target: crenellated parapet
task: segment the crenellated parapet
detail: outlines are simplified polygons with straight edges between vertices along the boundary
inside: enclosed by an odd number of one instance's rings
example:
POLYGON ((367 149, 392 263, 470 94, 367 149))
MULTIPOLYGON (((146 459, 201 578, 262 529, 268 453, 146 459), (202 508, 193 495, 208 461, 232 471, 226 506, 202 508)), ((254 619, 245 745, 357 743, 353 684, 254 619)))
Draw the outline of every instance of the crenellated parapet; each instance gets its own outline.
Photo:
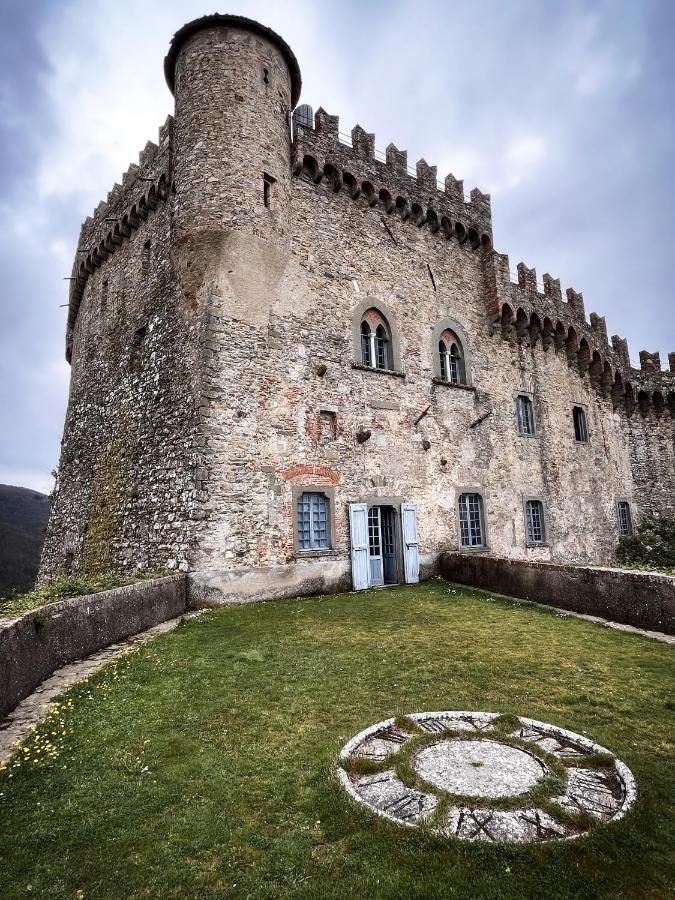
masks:
POLYGON ((294 118, 293 173, 298 176, 304 174, 316 184, 326 178, 335 191, 346 190, 354 200, 363 196, 372 207, 379 206, 384 213, 395 215, 419 227, 426 227, 443 238, 456 240, 474 250, 483 250, 492 248, 492 228, 490 197, 474 187, 468 200, 464 196, 463 182, 448 174, 443 185, 438 182, 436 166, 431 166, 423 159, 417 162, 414 174, 408 167, 407 152, 390 143, 384 154, 375 150, 375 136, 358 125, 353 128, 350 140, 339 132, 339 117, 330 115, 320 108, 311 124, 311 115, 294 118))
POLYGON ((173 119, 170 115, 159 131, 158 143, 148 142, 139 155, 138 164, 131 164, 122 177, 122 184, 116 183, 106 198, 82 224, 77 250, 72 270, 66 339, 66 359, 71 360, 73 334, 80 304, 89 276, 106 262, 110 257, 169 195, 171 176, 173 133, 173 119))
POLYGON ((483 262, 487 287, 486 311, 495 329, 500 331, 504 339, 535 346, 539 343, 544 350, 563 354, 571 367, 576 367, 582 377, 587 377, 601 395, 612 400, 615 409, 623 408, 630 417, 636 409, 645 417, 653 412, 657 418, 669 414, 675 418, 675 353, 669 354, 669 371, 661 370, 660 354, 640 351, 640 369, 631 366, 627 341, 614 334, 609 342, 605 318, 593 312, 586 318, 583 295, 570 288, 566 290, 564 300, 559 281, 544 273, 540 290, 536 270, 520 262, 517 266, 514 280, 508 256, 492 251, 485 254, 483 262))

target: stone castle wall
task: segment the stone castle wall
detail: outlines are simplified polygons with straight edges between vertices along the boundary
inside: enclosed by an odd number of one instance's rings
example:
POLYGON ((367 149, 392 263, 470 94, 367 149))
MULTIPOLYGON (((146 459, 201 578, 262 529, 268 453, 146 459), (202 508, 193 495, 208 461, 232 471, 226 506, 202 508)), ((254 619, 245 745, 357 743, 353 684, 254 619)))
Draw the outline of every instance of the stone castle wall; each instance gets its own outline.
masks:
POLYGON ((404 152, 390 145, 383 159, 376 158, 373 136, 356 127, 350 144, 340 138, 337 119, 319 110, 314 128, 299 125, 292 145, 288 117, 299 90, 299 77, 282 42, 233 18, 217 17, 184 34, 167 57, 176 86, 176 118, 160 132, 160 142, 84 226, 80 245, 99 249, 76 263, 71 291, 72 387, 55 503, 43 561, 42 578, 62 569, 189 568, 197 598, 268 596, 344 587, 349 581, 348 503, 374 497, 417 502, 422 560, 430 571, 443 551, 458 547, 456 497, 466 487, 484 494, 489 553, 518 559, 599 561, 610 559, 617 540, 616 500, 629 500, 635 518, 652 509, 673 512, 675 492, 673 449, 674 379, 651 354, 641 354, 642 370, 630 369, 625 341, 608 339, 602 318, 586 322, 582 296, 571 290, 563 303, 559 283, 547 275, 540 293, 534 271, 519 265, 517 284, 509 277, 509 259, 493 251, 489 196, 475 189, 465 200, 462 183, 450 175, 439 190, 435 169, 422 160, 411 175, 404 152), (303 487, 324 489, 331 499, 334 543, 327 552, 298 552, 295 537, 295 500, 303 487), (396 373, 361 367, 355 329, 370 306, 386 317, 394 336, 396 373), (467 356, 468 386, 442 384, 436 365, 438 335, 449 324, 461 336, 467 356), (523 504, 527 496, 544 500, 548 538, 545 546, 527 548, 523 504), (514 397, 520 390, 532 394, 538 430, 532 438, 517 435, 514 397), (586 408, 590 441, 575 443, 571 404, 586 408), (272 186, 265 206, 263 179, 272 186))

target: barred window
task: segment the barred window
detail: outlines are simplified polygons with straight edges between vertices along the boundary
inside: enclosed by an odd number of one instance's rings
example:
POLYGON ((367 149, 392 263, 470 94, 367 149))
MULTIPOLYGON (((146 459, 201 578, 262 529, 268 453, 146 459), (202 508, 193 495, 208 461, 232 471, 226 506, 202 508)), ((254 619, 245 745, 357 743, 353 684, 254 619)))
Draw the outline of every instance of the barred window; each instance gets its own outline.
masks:
POLYGON ((329 549, 328 499, 323 493, 313 492, 305 492, 299 496, 297 503, 298 546, 300 550, 314 550, 329 549))
POLYGON ((540 500, 526 500, 526 507, 527 544, 542 544, 545 540, 545 532, 543 504, 540 500))
POLYGON ((368 366, 372 366, 372 360, 373 356, 371 350, 371 329, 369 323, 364 320, 361 324, 360 328, 361 334, 361 360, 363 365, 368 366))
POLYGON ((588 441, 588 434, 585 410, 579 406, 573 406, 573 418, 575 437, 576 441, 584 443, 588 441))
POLYGON ((619 533, 622 536, 629 536, 633 534, 632 521, 629 502, 625 501, 618 501, 617 506, 619 533))
POLYGON ((482 497, 476 493, 462 493, 459 499, 460 546, 465 547, 481 547, 485 545, 485 537, 483 504, 482 497))
POLYGON ((517 414, 517 422, 518 432, 522 435, 534 435, 535 431, 534 422, 534 411, 532 401, 528 395, 518 395, 516 400, 517 414))
POLYGON ((386 328, 381 324, 377 326, 375 334, 375 367, 381 369, 390 369, 391 367, 389 360, 390 356, 389 351, 389 339, 386 328))

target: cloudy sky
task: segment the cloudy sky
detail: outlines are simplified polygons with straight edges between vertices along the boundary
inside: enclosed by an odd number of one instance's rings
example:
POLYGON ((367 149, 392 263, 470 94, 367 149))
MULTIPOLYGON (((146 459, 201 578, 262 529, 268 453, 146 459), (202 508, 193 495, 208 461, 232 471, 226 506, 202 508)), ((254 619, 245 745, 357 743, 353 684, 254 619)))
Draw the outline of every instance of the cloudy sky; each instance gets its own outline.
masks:
MULTIPOLYGON (((672 273, 675 244, 675 4, 672 0, 618 0, 571 2, 547 0, 416 0, 318 0, 229 2, 218 11, 245 14, 273 27, 292 45, 304 79, 302 100, 340 116, 341 130, 348 132, 356 122, 376 134, 376 146, 383 149, 391 141, 408 152, 410 165, 423 156, 444 177, 448 172, 492 194, 495 247, 510 256, 512 271, 520 260, 584 293, 587 310, 606 314, 609 332, 627 336, 634 365, 640 349, 660 350, 663 364, 675 346, 675 295, 672 273)), ((48 491, 57 461, 70 376, 64 356, 67 282, 81 222, 102 199, 173 108, 162 74, 162 61, 172 33, 186 21, 215 10, 193 0, 0 0, 0 481, 48 491)))

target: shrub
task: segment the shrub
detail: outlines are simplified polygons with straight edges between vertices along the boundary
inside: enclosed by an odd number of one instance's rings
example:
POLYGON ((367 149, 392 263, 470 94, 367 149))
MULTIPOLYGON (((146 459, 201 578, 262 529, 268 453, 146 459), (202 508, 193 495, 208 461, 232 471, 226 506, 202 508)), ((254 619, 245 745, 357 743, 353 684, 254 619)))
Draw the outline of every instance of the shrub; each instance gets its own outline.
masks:
POLYGON ((621 538, 618 545, 616 555, 621 564, 638 568, 653 568, 663 570, 675 569, 675 518, 669 517, 650 517, 643 520, 633 535, 621 538))

